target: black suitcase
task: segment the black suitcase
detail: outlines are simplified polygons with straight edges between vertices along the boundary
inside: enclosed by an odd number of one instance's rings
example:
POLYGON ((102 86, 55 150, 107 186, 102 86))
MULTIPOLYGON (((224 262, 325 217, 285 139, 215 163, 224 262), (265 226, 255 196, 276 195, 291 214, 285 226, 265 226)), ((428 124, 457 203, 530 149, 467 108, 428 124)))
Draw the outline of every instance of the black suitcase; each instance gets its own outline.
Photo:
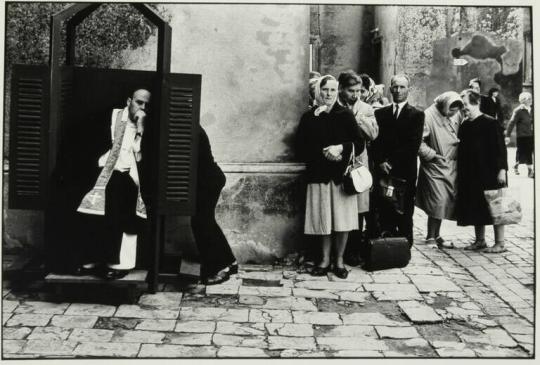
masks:
POLYGON ((411 258, 410 245, 405 237, 384 237, 382 238, 369 239, 364 242, 362 249, 362 255, 365 262, 363 268, 368 271, 384 270, 394 268, 401 268, 407 266, 411 258))

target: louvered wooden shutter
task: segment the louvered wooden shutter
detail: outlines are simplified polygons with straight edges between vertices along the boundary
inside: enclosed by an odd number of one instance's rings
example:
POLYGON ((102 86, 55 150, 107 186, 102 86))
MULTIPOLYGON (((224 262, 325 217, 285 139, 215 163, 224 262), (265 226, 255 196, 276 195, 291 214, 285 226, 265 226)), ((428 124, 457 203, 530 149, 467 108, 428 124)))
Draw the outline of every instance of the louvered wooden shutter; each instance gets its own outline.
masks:
POLYGON ((158 202, 157 206, 159 214, 176 215, 193 215, 195 210, 198 152, 198 129, 200 109, 201 75, 165 74, 162 90, 161 119, 159 141, 159 165, 158 188, 158 202))
POLYGON ((10 139, 9 201, 9 209, 43 209, 47 187, 48 163, 48 155, 49 103, 50 99, 49 86, 49 68, 44 66, 13 65, 11 88, 10 139))

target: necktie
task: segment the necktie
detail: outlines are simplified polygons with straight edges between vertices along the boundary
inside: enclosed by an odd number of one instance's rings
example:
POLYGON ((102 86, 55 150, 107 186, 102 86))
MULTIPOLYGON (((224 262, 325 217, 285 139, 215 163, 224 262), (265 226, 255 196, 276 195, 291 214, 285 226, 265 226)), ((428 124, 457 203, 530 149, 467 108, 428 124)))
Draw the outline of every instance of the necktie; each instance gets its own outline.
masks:
POLYGON ((395 110, 393 116, 395 121, 396 120, 398 119, 399 108, 398 104, 395 104, 395 110))

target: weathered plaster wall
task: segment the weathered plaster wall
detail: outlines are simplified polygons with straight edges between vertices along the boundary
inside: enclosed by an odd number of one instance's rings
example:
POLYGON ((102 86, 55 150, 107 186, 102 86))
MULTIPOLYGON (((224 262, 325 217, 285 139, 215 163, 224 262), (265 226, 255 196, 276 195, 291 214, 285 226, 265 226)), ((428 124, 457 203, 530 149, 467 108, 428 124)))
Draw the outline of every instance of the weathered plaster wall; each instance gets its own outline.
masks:
POLYGON ((292 160, 291 139, 301 114, 307 105, 306 81, 308 74, 309 6, 277 5, 245 5, 235 4, 201 5, 174 4, 166 6, 172 15, 170 24, 173 30, 171 71, 181 73, 199 73, 203 75, 201 114, 201 123, 206 129, 211 141, 214 154, 218 161, 235 162, 271 162, 292 160))
POLYGON ((321 38, 320 63, 320 72, 323 74, 331 74, 337 77, 339 73, 345 70, 352 69, 359 72, 362 57, 361 52, 363 44, 364 24, 367 20, 364 18, 365 6, 349 5, 320 5, 318 7, 320 19, 320 34, 321 38))
MULTIPOLYGON (((214 156, 226 174, 227 182, 218 204, 217 219, 240 262, 270 262, 295 249, 295 243, 302 232, 303 194, 300 176, 302 168, 293 163, 292 140, 300 117, 307 107, 307 84, 309 60, 309 6, 287 5, 264 5, 216 4, 209 5, 169 4, 163 5, 171 16, 170 24, 173 30, 171 72, 202 74, 201 123, 208 133, 214 156)), ((186 255, 196 252, 187 219, 174 216, 167 221, 166 245, 169 251, 183 250, 186 255)), ((124 54, 126 63, 130 69, 152 69, 154 55, 150 51, 155 45, 155 39, 151 39, 145 47, 124 54)))

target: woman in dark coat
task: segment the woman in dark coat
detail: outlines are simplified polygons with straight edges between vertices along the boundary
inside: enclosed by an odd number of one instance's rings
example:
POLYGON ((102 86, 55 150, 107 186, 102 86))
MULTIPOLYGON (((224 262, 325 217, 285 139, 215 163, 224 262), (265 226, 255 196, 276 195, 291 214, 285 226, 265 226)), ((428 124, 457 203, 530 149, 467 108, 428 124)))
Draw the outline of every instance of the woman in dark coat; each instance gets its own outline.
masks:
POLYGON ((494 190, 506 185, 507 155, 502 132, 496 120, 480 112, 480 94, 472 90, 468 89, 461 94, 464 105, 465 121, 461 124, 458 135, 460 141, 458 149, 457 200, 457 223, 461 226, 475 225, 476 241, 464 249, 469 250, 478 250, 485 249, 484 252, 495 253, 504 252, 504 225, 494 225, 495 245, 487 248, 485 237, 485 225, 492 225, 493 221, 484 194, 484 190, 494 190))
POLYGON ((215 219, 215 209, 221 192, 225 184, 226 178, 222 171, 213 158, 208 137, 203 128, 199 126, 199 155, 197 181, 196 212, 191 221, 194 238, 199 251, 201 263, 201 277, 204 284, 209 285, 218 284, 229 279, 230 275, 238 272, 238 266, 234 255, 225 236, 215 219))
POLYGON ((305 234, 322 236, 322 259, 318 266, 312 271, 312 275, 317 276, 326 275, 330 269, 330 257, 333 238, 335 251, 333 273, 340 278, 347 278, 348 272, 343 263, 343 255, 346 245, 348 232, 358 229, 358 218, 357 199, 355 195, 349 195, 344 192, 341 184, 344 172, 353 151, 357 157, 364 149, 364 142, 355 118, 351 111, 335 102, 337 98, 338 84, 334 77, 326 75, 317 82, 315 89, 316 105, 302 116, 297 133, 296 146, 299 158, 306 163, 307 192, 306 203, 306 212, 304 230, 305 234))

